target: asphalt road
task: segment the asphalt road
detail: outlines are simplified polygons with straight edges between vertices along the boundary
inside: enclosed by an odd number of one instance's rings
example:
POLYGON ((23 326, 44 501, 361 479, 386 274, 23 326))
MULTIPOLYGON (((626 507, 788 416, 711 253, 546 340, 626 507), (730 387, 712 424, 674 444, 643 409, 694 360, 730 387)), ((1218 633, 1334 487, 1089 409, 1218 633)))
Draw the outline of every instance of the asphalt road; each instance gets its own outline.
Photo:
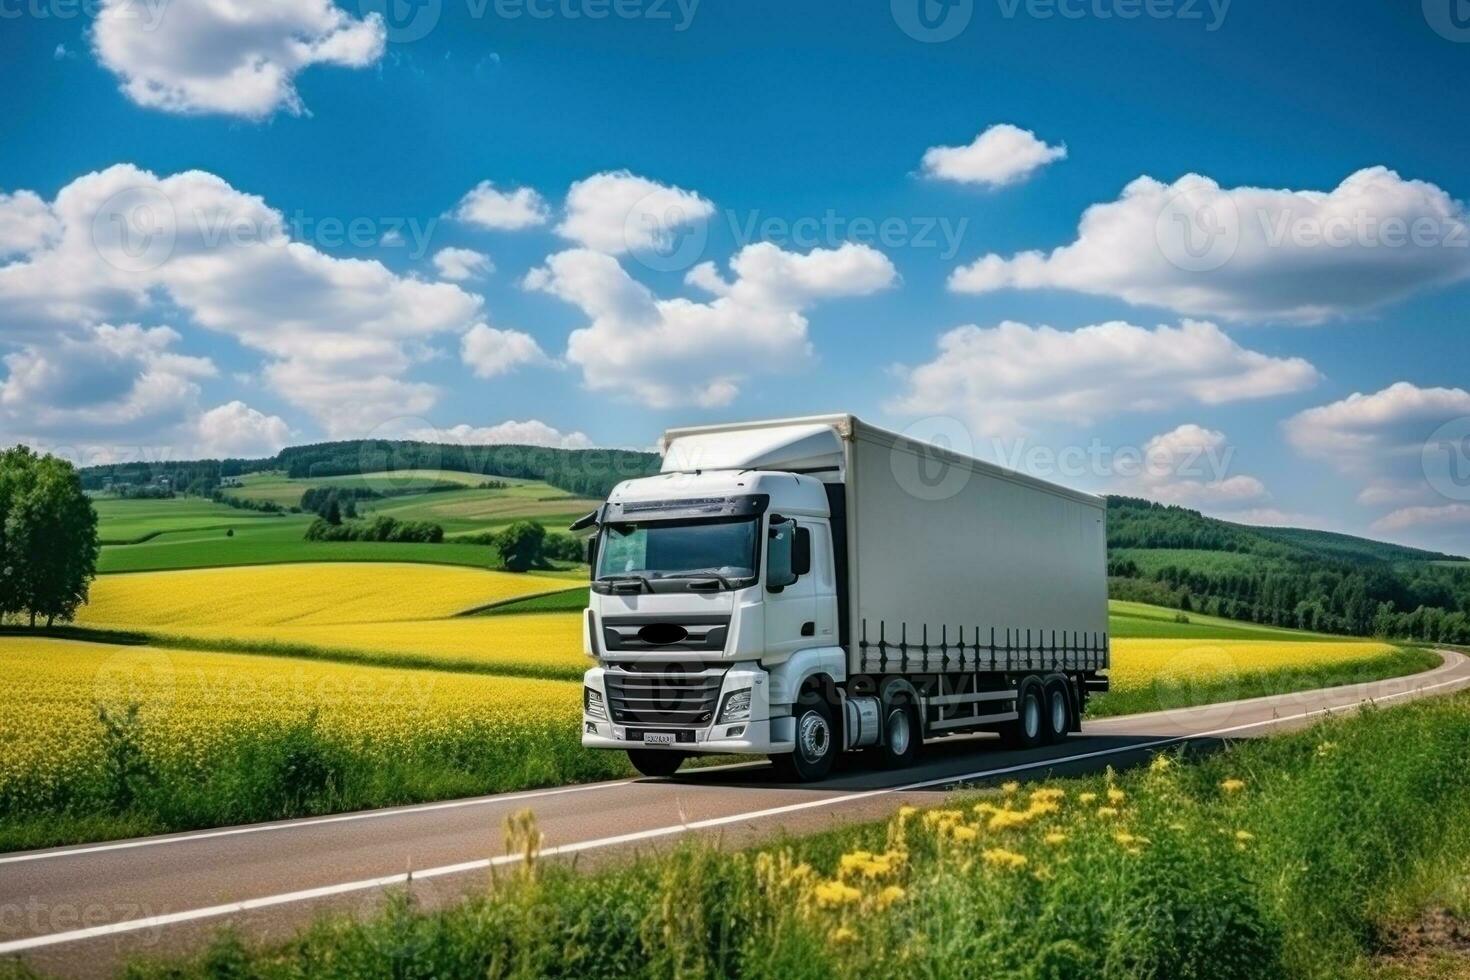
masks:
POLYGON ((800 833, 889 816, 900 803, 934 804, 953 788, 1002 780, 1073 774, 1141 762, 1159 748, 1186 743, 1203 747, 1307 724, 1324 712, 1350 710, 1368 700, 1391 703, 1470 687, 1470 659, 1443 651, 1444 664, 1423 674, 1367 684, 1092 722, 1063 744, 1027 751, 1002 751, 993 736, 955 737, 930 743, 919 765, 897 773, 870 769, 857 760, 817 787, 777 783, 768 765, 762 762, 693 770, 667 780, 636 779, 48 850, 0 855, 0 956, 20 956, 42 972, 79 976, 106 976, 128 957, 178 954, 197 948, 227 924, 252 941, 281 941, 324 909, 360 914, 379 907, 387 889, 407 885, 430 907, 483 887, 495 868, 519 859, 505 851, 501 826, 509 814, 532 809, 547 842, 542 854, 593 865, 666 846, 691 835, 717 836, 724 845, 740 846, 780 833, 800 833))

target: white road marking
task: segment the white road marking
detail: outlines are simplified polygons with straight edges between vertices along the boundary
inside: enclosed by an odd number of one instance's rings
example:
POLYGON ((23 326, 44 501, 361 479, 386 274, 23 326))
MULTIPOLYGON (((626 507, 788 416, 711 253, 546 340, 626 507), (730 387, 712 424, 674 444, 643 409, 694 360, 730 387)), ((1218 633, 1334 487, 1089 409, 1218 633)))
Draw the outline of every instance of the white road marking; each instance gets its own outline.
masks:
MULTIPOLYGON (((796 812, 950 784, 956 784, 1130 752, 1144 751, 1192 739, 1217 737, 1255 728, 1272 727, 1317 715, 1324 715, 1450 686, 1470 684, 1470 678, 1455 679, 1373 698, 1213 730, 1176 735, 1139 743, 951 776, 939 777, 898 786, 844 794, 764 809, 544 848, 541 856, 551 857, 645 841, 796 812)), ((508 854, 417 871, 330 885, 236 902, 32 937, 0 943, 0 955, 108 936, 162 927, 333 896, 471 872, 519 862, 520 854, 508 854)))

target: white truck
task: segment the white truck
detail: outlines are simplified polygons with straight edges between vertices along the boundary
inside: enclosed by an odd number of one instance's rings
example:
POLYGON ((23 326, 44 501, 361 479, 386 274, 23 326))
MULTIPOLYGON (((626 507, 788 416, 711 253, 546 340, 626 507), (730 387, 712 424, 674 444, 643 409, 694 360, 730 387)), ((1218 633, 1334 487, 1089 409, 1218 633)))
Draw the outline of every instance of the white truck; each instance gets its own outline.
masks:
POLYGON ((644 775, 670 776, 690 754, 765 754, 796 780, 821 780, 841 751, 870 750, 891 767, 910 763, 926 739, 973 731, 997 731, 1013 747, 1037 746, 1076 730, 1089 693, 1107 689, 1108 652, 1104 500, 867 425, 849 414, 669 430, 660 474, 619 483, 602 506, 573 525, 573 532, 591 532, 591 593, 583 624, 586 653, 596 661, 584 680, 583 745, 624 751, 644 775))

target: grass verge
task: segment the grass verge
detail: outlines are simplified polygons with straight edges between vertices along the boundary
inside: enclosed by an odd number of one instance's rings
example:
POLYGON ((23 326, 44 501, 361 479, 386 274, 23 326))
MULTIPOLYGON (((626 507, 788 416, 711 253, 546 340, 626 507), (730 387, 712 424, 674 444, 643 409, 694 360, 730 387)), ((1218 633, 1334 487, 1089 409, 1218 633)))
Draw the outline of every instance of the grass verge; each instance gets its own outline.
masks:
MULTIPOLYGON (((1342 978, 1373 976, 1376 953, 1396 924, 1465 868, 1470 824, 1456 817, 1470 808, 1470 697, 1463 695, 1323 722, 1304 732, 1240 744, 1190 761, 1172 754, 1147 769, 956 799, 940 810, 901 812, 892 820, 733 855, 702 844, 593 876, 531 860, 497 880, 484 896, 447 909, 423 912, 401 897, 382 915, 365 921, 326 918, 288 944, 252 951, 226 933, 198 960, 133 964, 130 977, 388 978, 451 977, 872 976, 1342 978)), ((535 827, 519 820, 509 843, 535 851, 535 827)))
POLYGON ((1359 659, 1314 665, 1306 664, 1267 670, 1252 670, 1220 674, 1203 672, 1183 682, 1160 679, 1147 686, 1128 690, 1113 690, 1092 700, 1088 705, 1087 718, 1099 718, 1175 709, 1370 682, 1422 672, 1439 665, 1441 659, 1433 650, 1420 647, 1399 647, 1388 653, 1375 653, 1359 659))

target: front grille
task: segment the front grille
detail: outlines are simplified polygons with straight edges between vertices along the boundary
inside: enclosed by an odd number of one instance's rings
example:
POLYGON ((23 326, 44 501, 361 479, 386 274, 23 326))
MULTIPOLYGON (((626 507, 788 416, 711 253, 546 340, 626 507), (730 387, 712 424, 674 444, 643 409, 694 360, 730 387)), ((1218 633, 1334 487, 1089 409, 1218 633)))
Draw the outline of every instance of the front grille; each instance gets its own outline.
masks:
POLYGON ((657 727, 678 727, 701 728, 712 722, 726 667, 684 669, 672 664, 609 664, 604 673, 612 719, 617 724, 657 727))
POLYGON ((690 615, 632 614, 628 615, 604 615, 602 622, 602 643, 605 650, 612 652, 645 653, 667 651, 722 651, 726 643, 731 617, 727 615, 690 615))

